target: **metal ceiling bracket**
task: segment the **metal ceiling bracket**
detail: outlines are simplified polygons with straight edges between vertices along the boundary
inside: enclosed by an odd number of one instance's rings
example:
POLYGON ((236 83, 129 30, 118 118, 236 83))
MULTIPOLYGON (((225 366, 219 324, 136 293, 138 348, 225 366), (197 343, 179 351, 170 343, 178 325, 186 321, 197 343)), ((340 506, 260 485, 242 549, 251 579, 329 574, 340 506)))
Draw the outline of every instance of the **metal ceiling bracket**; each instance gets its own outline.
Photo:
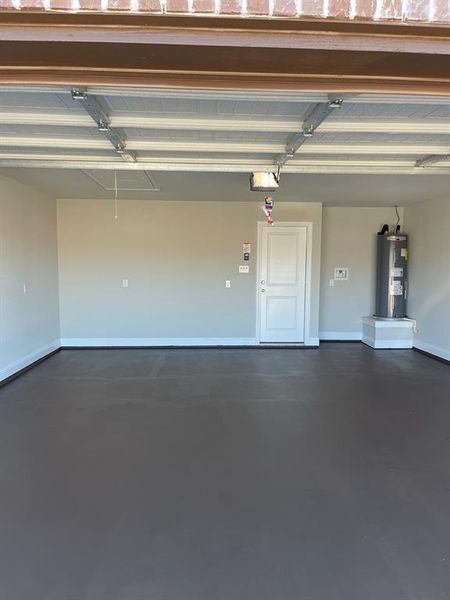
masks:
POLYGON ((430 155, 416 161, 415 166, 418 167, 425 167, 425 166, 434 164, 440 162, 442 162, 450 160, 450 154, 446 154, 442 155, 430 155))
POLYGON ((283 167, 289 159, 293 158, 298 150, 305 142, 309 138, 313 137, 316 130, 325 119, 335 110, 342 107, 344 101, 343 97, 332 97, 326 102, 317 103, 310 108, 303 122, 301 131, 291 134, 288 138, 286 145, 285 153, 279 156, 277 160, 277 164, 279 169, 283 167))
POLYGON ((344 100, 342 97, 338 97, 340 98, 333 98, 328 102, 328 106, 331 108, 341 108, 343 104, 344 100))
POLYGON ((124 136, 117 130, 112 128, 110 124, 110 120, 108 116, 105 112, 96 96, 88 95, 85 90, 78 88, 73 88, 71 92, 72 99, 79 102, 97 125, 98 131, 102 132, 112 145, 114 149, 121 157, 125 162, 135 162, 136 158, 135 154, 127 150, 124 136))

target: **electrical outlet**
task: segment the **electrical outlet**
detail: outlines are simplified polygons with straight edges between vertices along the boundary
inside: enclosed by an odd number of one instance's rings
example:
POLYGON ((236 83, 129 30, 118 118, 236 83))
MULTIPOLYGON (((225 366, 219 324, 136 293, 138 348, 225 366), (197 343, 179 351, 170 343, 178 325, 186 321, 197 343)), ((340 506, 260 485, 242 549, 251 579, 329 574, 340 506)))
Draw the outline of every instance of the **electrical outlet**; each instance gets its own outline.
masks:
POLYGON ((239 273, 242 274, 248 274, 249 272, 249 266, 247 265, 240 265, 239 268, 239 273))
POLYGON ((123 288, 127 288, 129 287, 129 283, 128 279, 123 279, 122 282, 122 286, 123 288))
POLYGON ((329 281, 329 285, 330 287, 334 287, 335 284, 335 280, 334 279, 330 279, 329 281))

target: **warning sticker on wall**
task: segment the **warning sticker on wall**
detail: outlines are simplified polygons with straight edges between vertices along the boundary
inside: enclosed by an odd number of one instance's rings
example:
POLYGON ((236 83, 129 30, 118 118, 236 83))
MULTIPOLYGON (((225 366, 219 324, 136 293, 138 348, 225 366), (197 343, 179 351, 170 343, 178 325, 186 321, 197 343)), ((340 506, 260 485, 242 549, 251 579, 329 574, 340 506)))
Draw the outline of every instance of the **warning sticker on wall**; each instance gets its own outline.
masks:
POLYGON ((250 254, 251 252, 251 243, 249 242, 244 242, 243 245, 243 254, 250 254))
POLYGON ((398 280, 395 280, 391 283, 390 288, 390 295, 398 296, 403 294, 403 287, 402 282, 398 280))
POLYGON ((403 275, 403 268, 401 267, 393 267, 391 270, 391 276, 394 277, 402 277, 403 275))

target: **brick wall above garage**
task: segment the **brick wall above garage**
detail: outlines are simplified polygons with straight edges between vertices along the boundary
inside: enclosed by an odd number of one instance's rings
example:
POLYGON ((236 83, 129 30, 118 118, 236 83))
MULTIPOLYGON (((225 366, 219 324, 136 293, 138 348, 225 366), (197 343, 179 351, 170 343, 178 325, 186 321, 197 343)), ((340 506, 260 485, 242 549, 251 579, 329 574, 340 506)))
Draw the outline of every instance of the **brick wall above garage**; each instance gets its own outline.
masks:
POLYGON ((80 11, 145 13, 162 14, 181 14, 231 16, 248 16, 294 18, 326 18, 344 20, 387 21, 421 23, 450 24, 450 0, 0 0, 0 10, 49 11, 82 12, 80 11))

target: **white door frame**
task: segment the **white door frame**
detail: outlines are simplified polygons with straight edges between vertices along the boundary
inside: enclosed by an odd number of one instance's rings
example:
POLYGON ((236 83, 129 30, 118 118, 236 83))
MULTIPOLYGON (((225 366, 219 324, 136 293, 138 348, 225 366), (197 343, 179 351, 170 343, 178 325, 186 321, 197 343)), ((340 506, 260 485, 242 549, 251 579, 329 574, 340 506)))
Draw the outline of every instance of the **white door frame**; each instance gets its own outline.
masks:
MULTIPOLYGON (((306 254, 305 285, 304 327, 304 340, 303 345, 311 345, 310 330, 311 296, 312 264, 312 242, 313 222, 276 221, 273 226, 290 227, 306 227, 306 254)), ((261 297, 258 284, 260 275, 262 240, 262 233, 264 228, 271 228, 272 226, 263 221, 259 221, 257 233, 257 251, 256 278, 255 282, 256 288, 256 343, 261 345, 261 297)))

